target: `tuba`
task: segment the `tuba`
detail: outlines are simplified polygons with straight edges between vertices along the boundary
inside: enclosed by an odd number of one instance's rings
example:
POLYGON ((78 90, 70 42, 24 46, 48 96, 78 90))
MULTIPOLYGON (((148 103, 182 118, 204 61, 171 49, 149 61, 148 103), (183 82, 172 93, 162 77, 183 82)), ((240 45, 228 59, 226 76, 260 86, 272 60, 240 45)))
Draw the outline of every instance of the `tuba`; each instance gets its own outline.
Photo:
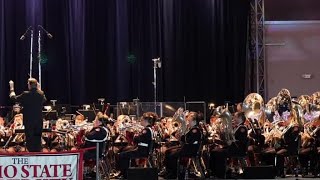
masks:
POLYGON ((219 127, 220 127, 220 138, 229 145, 233 144, 231 143, 234 142, 235 142, 235 138, 233 130, 232 121, 232 116, 229 110, 228 109, 228 103, 225 108, 223 110, 220 116, 221 123, 219 127))
POLYGON ((270 99, 265 106, 265 112, 266 118, 270 121, 268 122, 273 122, 274 120, 273 118, 275 114, 277 101, 276 102, 277 97, 274 97, 270 99))
POLYGON ((297 101, 298 102, 305 112, 310 112, 310 109, 311 97, 307 95, 303 95, 299 96, 299 97, 297 101))
POLYGON ((257 93, 250 93, 245 99, 243 103, 243 110, 245 114, 245 116, 250 122, 250 120, 253 121, 253 125, 251 122, 252 129, 257 128, 261 129, 265 122, 264 105, 264 101, 262 97, 262 96, 257 93))
POLYGON ((311 110, 316 111, 320 111, 320 91, 316 92, 311 95, 311 105, 312 103, 311 107, 311 110))
POLYGON ((172 119, 172 123, 175 128, 177 129, 176 133, 176 137, 179 139, 183 134, 184 136, 187 130, 187 123, 185 119, 185 115, 189 112, 188 111, 184 111, 184 109, 180 107, 175 113, 172 119))
POLYGON ((300 129, 302 129, 304 126, 303 112, 303 108, 302 107, 298 102, 294 101, 292 101, 292 110, 293 120, 295 124, 298 124, 300 129))
POLYGON ((289 90, 285 89, 282 89, 278 94, 276 98, 276 110, 278 113, 280 117, 279 117, 280 119, 278 120, 282 120, 287 121, 289 117, 289 115, 292 115, 292 103, 291 96, 289 90))
POLYGON ((310 111, 312 115, 312 120, 317 120, 319 118, 320 114, 320 91, 318 92, 314 92, 316 93, 312 94, 310 102, 311 103, 310 107, 310 111))

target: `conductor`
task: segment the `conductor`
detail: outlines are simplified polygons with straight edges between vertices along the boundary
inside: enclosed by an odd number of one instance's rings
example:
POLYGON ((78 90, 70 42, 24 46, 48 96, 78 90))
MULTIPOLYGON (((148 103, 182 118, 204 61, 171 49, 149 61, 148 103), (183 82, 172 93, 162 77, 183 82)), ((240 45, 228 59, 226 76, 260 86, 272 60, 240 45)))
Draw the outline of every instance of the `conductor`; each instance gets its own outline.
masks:
POLYGON ((24 119, 23 121, 25 128, 26 146, 29 152, 39 152, 42 150, 41 143, 42 130, 43 126, 42 112, 43 104, 46 100, 46 98, 43 91, 41 91, 40 86, 36 79, 32 78, 28 78, 28 91, 25 91, 21 94, 17 96, 14 91, 14 85, 13 81, 9 81, 10 89, 10 98, 14 101, 20 103, 23 108, 22 111, 24 119))

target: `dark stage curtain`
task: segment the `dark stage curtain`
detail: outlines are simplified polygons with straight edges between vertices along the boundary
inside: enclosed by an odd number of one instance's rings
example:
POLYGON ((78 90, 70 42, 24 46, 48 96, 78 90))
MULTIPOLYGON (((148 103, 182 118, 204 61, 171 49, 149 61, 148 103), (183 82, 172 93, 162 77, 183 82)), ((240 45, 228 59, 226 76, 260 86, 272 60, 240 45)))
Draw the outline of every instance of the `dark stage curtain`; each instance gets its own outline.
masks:
POLYGON ((30 35, 23 41, 18 40, 30 24, 35 27, 34 40, 34 77, 38 78, 37 57, 37 25, 42 25, 53 35, 53 39, 48 39, 43 32, 42 37, 42 87, 46 94, 48 99, 56 99, 61 103, 81 104, 95 101, 100 97, 105 97, 108 102, 129 101, 137 97, 142 101, 153 101, 153 58, 161 57, 162 63, 162 68, 158 70, 158 101, 185 101, 201 100, 222 103, 226 100, 237 102, 243 101, 245 86, 247 34, 248 30, 249 0, 100 0, 0 0, 0 81, 0 105, 8 105, 8 80, 15 80, 16 89, 18 93, 26 89, 29 67, 30 35))

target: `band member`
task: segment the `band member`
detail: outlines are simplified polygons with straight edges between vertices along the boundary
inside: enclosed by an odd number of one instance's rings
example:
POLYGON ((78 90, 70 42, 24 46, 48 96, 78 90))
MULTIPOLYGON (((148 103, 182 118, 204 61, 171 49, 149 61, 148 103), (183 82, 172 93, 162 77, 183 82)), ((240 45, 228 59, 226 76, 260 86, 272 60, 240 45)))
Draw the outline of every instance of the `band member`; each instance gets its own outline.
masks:
POLYGON ((26 91, 21 94, 17 96, 14 91, 13 81, 10 81, 10 98, 19 103, 23 106, 23 113, 25 130, 26 140, 26 146, 29 152, 39 152, 42 150, 41 143, 41 138, 42 134, 43 124, 42 112, 43 104, 46 100, 45 96, 43 91, 41 91, 40 86, 37 81, 37 80, 33 78, 28 78, 28 87, 29 91, 26 91))
POLYGON ((280 177, 285 177, 284 167, 285 157, 285 156, 290 155, 297 155, 298 153, 299 146, 301 141, 300 130, 298 124, 295 124, 291 127, 289 126, 287 131, 283 136, 281 148, 278 149, 276 153, 276 159, 277 157, 276 163, 277 175, 280 177))
POLYGON ((120 161, 120 171, 121 171, 118 177, 122 177, 126 178, 127 174, 127 170, 129 166, 130 158, 132 158, 147 157, 150 151, 154 134, 152 128, 152 126, 157 119, 158 118, 156 114, 152 112, 147 112, 143 114, 141 122, 141 125, 145 127, 140 133, 139 135, 135 135, 134 139, 133 140, 136 145, 136 147, 132 150, 125 151, 120 153, 119 157, 120 161))
POLYGON ((5 127, 5 121, 3 117, 0 117, 0 130, 4 129, 5 127))
POLYGON ((4 140, 7 135, 6 136, 5 127, 5 122, 4 118, 0 117, 0 146, 3 146, 5 142, 4 140))
MULTIPOLYGON (((96 117, 93 123, 93 127, 90 132, 88 132, 85 136, 87 140, 108 140, 106 139, 109 133, 108 129, 105 128, 104 119, 97 116, 96 117)), ((84 155, 84 160, 93 159, 96 157, 96 151, 95 149, 93 150, 86 151, 86 152, 84 155)), ((96 147, 96 143, 91 142, 89 141, 85 141, 84 148, 92 147, 96 147)), ((101 156, 105 149, 103 148, 105 148, 103 143, 105 143, 106 142, 102 142, 100 143, 99 144, 99 148, 100 156, 101 156)))
POLYGON ((81 114, 80 114, 76 116, 75 119, 75 125, 80 126, 84 124, 85 122, 86 124, 85 117, 81 114))
POLYGON ((172 147, 166 150, 165 155, 164 164, 166 168, 165 172, 163 172, 159 175, 161 175, 168 179, 172 179, 176 178, 177 174, 177 161, 179 157, 192 156, 198 152, 200 145, 201 144, 203 135, 199 127, 199 121, 198 114, 195 112, 190 112, 186 115, 185 119, 188 123, 188 129, 189 131, 184 135, 182 135, 180 141, 181 141, 181 145, 172 147))
POLYGON ((20 114, 21 114, 21 106, 19 104, 15 104, 14 106, 13 104, 12 111, 8 112, 6 118, 6 123, 9 125, 13 122, 15 115, 20 114))
POLYGON ((251 129, 249 133, 249 140, 248 155, 250 163, 251 166, 255 166, 259 163, 256 161, 260 160, 260 157, 255 156, 255 154, 259 154, 264 149, 265 145, 265 137, 263 136, 260 128, 256 128, 258 129, 251 129))
POLYGON ((320 146, 320 130, 319 132, 320 126, 320 121, 319 116, 318 118, 314 120, 311 122, 306 123, 304 128, 304 132, 301 136, 301 148, 299 154, 299 159, 301 167, 302 175, 302 177, 306 176, 310 171, 315 177, 319 174, 319 169, 317 168, 319 161, 318 151, 320 146))
MULTIPOLYGON (((209 166, 212 173, 215 177, 220 178, 226 178, 227 174, 226 170, 227 160, 228 157, 239 156, 243 156, 245 155, 247 151, 248 141, 248 136, 247 138, 248 131, 246 127, 241 125, 235 130, 234 137, 235 141, 231 141, 231 144, 224 140, 222 144, 211 150, 210 155, 210 162, 209 166)), ((225 135, 221 135, 222 137, 225 135)))

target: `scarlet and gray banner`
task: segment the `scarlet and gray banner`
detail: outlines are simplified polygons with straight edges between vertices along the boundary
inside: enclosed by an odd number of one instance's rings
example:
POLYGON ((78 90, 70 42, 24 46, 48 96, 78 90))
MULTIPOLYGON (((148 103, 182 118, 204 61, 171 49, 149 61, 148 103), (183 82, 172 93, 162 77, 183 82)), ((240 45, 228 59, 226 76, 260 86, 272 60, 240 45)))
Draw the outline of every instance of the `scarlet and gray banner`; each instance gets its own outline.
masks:
POLYGON ((74 152, 53 153, 27 154, 28 153, 20 154, 10 154, 10 156, 5 154, 0 155, 0 179, 31 180, 66 180, 82 180, 82 151, 78 151, 74 152))

